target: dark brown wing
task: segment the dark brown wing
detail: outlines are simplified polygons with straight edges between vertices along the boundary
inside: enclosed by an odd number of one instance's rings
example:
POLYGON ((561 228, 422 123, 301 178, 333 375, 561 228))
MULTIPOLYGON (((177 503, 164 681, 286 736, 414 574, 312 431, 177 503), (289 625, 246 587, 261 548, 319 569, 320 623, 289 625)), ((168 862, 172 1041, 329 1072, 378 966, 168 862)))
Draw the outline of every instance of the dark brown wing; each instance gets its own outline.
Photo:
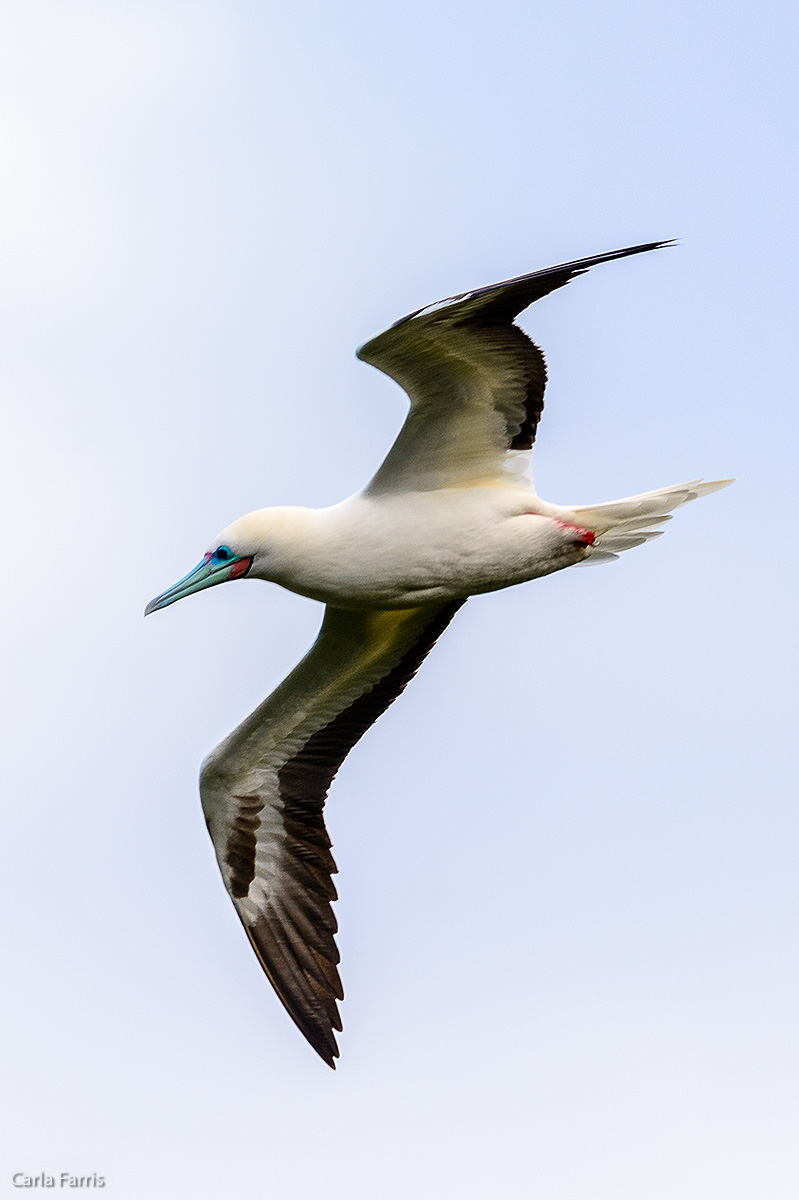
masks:
POLYGON ((330 784, 348 752, 405 687, 462 602, 395 612, 347 612, 328 608, 320 635, 308 655, 271 696, 204 762, 201 778, 202 802, 224 879, 251 942, 282 1003, 312 1046, 332 1068, 338 1052, 334 1031, 342 1029, 336 1001, 343 998, 334 936, 337 927, 331 904, 337 895, 331 877, 336 871, 322 812, 330 784))

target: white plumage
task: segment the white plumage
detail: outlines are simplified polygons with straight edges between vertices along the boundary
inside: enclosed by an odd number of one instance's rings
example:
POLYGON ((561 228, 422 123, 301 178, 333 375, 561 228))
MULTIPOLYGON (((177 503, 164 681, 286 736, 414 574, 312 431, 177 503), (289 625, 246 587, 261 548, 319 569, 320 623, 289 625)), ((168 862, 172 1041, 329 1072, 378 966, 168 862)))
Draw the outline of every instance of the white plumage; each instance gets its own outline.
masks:
POLYGON ((322 812, 328 788, 349 749, 403 689, 465 599, 569 567, 615 559, 619 553, 659 536, 673 510, 732 481, 694 481, 594 506, 558 506, 538 498, 526 470, 542 406, 547 374, 542 353, 512 321, 525 307, 597 263, 657 248, 666 243, 652 243, 569 263, 439 302, 408 316, 362 347, 358 356, 395 378, 411 397, 410 414, 381 468, 363 491, 328 509, 268 508, 245 516, 220 533, 195 571, 150 603, 148 612, 216 583, 246 575, 269 580, 328 605, 318 640, 297 668, 204 762, 201 777, 202 802, 222 876, 260 961, 292 1018, 324 1060, 334 1067, 341 989, 335 940, 333 861, 322 812))

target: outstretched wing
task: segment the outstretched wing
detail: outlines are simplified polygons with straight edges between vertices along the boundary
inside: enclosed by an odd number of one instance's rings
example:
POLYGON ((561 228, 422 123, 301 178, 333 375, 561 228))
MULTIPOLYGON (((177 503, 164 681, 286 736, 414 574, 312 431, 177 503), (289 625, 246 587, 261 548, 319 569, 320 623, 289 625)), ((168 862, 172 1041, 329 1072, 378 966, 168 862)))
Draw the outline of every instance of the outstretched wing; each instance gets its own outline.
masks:
POLYGON ((546 369, 542 351, 513 323, 516 316, 534 302, 597 264, 665 246, 667 242, 653 242, 567 263, 447 299, 412 313, 362 346, 356 355, 391 377, 405 389, 411 400, 411 410, 391 450, 366 490, 370 495, 472 485, 502 479, 509 451, 531 449, 544 403, 546 369))
POLYGON ((332 1068, 339 1051, 333 1031, 342 1029, 336 1002, 344 997, 337 968, 339 957, 334 938, 337 926, 330 903, 337 898, 331 876, 336 872, 322 811, 330 783, 350 749, 406 686, 463 601, 444 606, 429 606, 400 611, 347 611, 328 608, 316 643, 291 674, 203 763, 200 784, 202 803, 223 878, 257 956, 287 1011, 313 1047, 332 1068))

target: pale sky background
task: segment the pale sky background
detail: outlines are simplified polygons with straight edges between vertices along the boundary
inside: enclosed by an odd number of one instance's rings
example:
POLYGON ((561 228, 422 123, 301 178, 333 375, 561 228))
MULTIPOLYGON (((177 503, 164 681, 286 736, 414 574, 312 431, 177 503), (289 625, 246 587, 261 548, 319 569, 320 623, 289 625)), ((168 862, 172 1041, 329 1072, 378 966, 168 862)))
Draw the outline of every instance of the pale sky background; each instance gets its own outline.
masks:
POLYGON ((4 586, 3 1029, 0 1196, 15 1195, 14 1171, 106 1175, 108 1200, 209 1200, 234 1196, 299 1200, 794 1200, 799 1192, 799 990, 796 780, 796 302, 796 6, 788 3, 493 2, 293 3, 6 0, 0 7, 0 285, 2 300, 4 586), (144 603, 191 568, 217 530, 246 510, 272 503, 331 503, 359 488, 377 467, 404 415, 403 394, 352 356, 356 344, 412 308, 500 278, 631 243, 671 236, 680 247, 600 268, 530 309, 523 322, 547 353, 551 380, 535 463, 538 489, 552 501, 588 503, 694 478, 738 476, 736 487, 682 510, 661 540, 598 570, 571 571, 466 605, 409 690, 362 742, 336 779, 327 812, 339 867, 345 1029, 338 1072, 328 1071, 287 1018, 253 956, 222 886, 199 808, 196 779, 200 758, 280 680, 313 639, 321 608, 258 582, 215 589, 142 621, 144 603))

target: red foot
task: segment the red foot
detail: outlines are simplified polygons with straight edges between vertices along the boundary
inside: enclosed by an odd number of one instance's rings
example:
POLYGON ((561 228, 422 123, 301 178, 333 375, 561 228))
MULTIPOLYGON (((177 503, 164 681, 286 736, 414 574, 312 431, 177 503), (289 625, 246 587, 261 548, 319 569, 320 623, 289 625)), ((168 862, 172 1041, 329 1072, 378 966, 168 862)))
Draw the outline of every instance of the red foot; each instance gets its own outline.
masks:
POLYGON ((575 540, 576 544, 584 546, 593 546, 597 537, 593 531, 566 523, 558 521, 556 523, 565 529, 572 531, 576 534, 575 540))

